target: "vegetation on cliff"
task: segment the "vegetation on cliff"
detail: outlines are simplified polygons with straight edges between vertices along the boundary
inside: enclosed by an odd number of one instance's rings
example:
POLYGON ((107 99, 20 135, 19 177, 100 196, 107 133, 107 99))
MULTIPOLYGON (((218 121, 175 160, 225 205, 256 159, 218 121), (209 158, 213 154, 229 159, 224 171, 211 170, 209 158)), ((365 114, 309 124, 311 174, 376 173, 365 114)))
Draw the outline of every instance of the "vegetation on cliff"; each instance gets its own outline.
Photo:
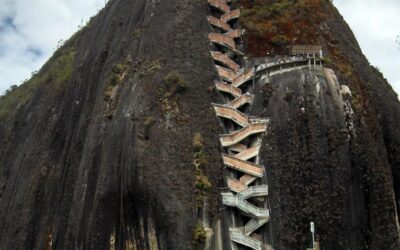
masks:
POLYGON ((4 96, 0 97, 0 119, 2 119, 19 106, 27 102, 34 94, 37 89, 41 87, 48 88, 52 88, 56 90, 62 90, 71 78, 73 71, 74 60, 76 52, 73 47, 57 52, 43 68, 41 71, 33 75, 32 78, 26 81, 18 87, 13 86, 4 96))

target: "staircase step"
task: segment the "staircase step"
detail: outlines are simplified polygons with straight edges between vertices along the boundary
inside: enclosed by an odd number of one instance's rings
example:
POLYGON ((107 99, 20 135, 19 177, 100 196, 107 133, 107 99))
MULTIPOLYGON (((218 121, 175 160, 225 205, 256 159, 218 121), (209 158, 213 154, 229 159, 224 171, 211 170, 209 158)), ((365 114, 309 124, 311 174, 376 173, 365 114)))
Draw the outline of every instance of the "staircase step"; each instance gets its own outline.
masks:
POLYGON ((252 80, 255 71, 254 68, 250 68, 239 75, 233 80, 232 85, 236 87, 239 87, 246 82, 250 80, 252 80))
POLYGON ((230 236, 231 240, 237 243, 248 247, 254 250, 262 250, 262 242, 254 239, 245 235, 241 230, 237 230, 236 228, 230 228, 230 236))
POLYGON ((238 88, 235 87, 230 84, 228 84, 225 82, 216 82, 215 85, 218 90, 222 92, 228 93, 234 96, 235 97, 240 97, 242 95, 242 91, 238 88))
POLYGON ((241 13, 240 14, 240 9, 237 9, 233 10, 222 15, 220 19, 226 23, 227 23, 232 20, 235 19, 239 18, 241 13))
POLYGON ((224 205, 237 208, 243 212, 244 214, 248 214, 250 216, 260 217, 265 218, 269 218, 269 210, 266 208, 260 208, 241 198, 229 192, 230 193, 221 193, 222 197, 222 201, 224 205))
POLYGON ((224 12, 224 13, 228 13, 231 12, 230 7, 230 6, 226 4, 226 1, 222 0, 208 0, 208 3, 212 6, 224 12))
POLYGON ((266 196, 268 195, 268 186, 266 185, 255 185, 257 186, 253 186, 249 187, 245 190, 239 193, 238 192, 238 197, 245 199, 248 199, 253 197, 266 196))
POLYGON ((225 22, 217 18, 212 16, 208 16, 207 19, 209 23, 215 27, 219 28, 226 32, 228 32, 232 30, 231 26, 225 22))
POLYGON ((247 161, 248 160, 255 157, 259 154, 260 148, 260 146, 256 146, 249 148, 235 155, 235 157, 239 158, 239 159, 247 161))
POLYGON ((236 144, 231 146, 230 145, 229 150, 230 150, 237 153, 241 152, 247 149, 248 147, 246 145, 239 143, 236 144))
POLYGON ((223 161, 225 165, 233 169, 258 177, 262 177, 264 173, 263 166, 238 159, 229 155, 223 154, 223 161))
POLYGON ((252 104, 252 103, 254 99, 254 95, 249 94, 245 94, 241 96, 236 98, 229 103, 228 105, 233 108, 237 109, 246 104, 252 104))
POLYGON ((244 191, 249 187, 243 183, 239 181, 234 179, 228 178, 227 183, 229 188, 234 192, 239 193, 244 191))
POLYGON ((230 37, 226 35, 217 33, 210 33, 208 37, 209 37, 209 40, 215 43, 219 44, 223 46, 225 46, 233 50, 236 50, 236 44, 233 38, 230 37))
POLYGON ((236 76, 235 72, 229 69, 222 67, 218 65, 216 65, 217 72, 221 79, 225 80, 223 81, 232 82, 236 77, 236 76))
POLYGON ((248 186, 249 185, 257 179, 258 178, 247 174, 245 174, 240 178, 240 182, 241 182, 248 186))
POLYGON ((240 142, 250 136, 254 134, 266 132, 268 125, 267 121, 262 123, 258 123, 252 124, 239 130, 233 132, 229 134, 220 135, 220 140, 223 147, 228 147, 236 144, 240 142))
POLYGON ((212 51, 211 54, 214 60, 219 62, 225 65, 229 68, 235 72, 238 72, 240 68, 240 66, 231 59, 225 54, 220 52, 212 51))
POLYGON ((246 32, 242 29, 237 29, 229 31, 226 33, 224 33, 228 36, 235 39, 238 38, 239 38, 246 32))
POLYGON ((269 221, 269 218, 254 218, 251 220, 245 225, 244 230, 245 235, 249 236, 255 231, 261 227, 269 221))
POLYGON ((246 127, 250 125, 249 122, 248 116, 241 112, 228 106, 217 104, 212 103, 213 106, 217 116, 232 120, 234 122, 243 127, 246 127))

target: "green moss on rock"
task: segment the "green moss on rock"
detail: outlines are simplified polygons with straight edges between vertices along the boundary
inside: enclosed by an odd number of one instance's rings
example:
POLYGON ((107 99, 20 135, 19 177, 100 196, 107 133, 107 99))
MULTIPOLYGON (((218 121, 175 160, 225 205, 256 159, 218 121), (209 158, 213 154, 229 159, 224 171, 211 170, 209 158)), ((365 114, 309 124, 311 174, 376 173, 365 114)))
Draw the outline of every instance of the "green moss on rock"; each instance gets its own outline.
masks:
POLYGON ((76 52, 73 48, 71 48, 56 53, 53 57, 43 68, 39 73, 32 76, 33 77, 17 87, 13 86, 4 96, 0 97, 0 119, 3 119, 19 106, 25 103, 32 98, 36 90, 40 87, 45 85, 59 91, 65 88, 65 86, 69 81, 72 75, 76 52))
POLYGON ((206 240, 207 236, 206 237, 206 232, 202 223, 198 223, 195 228, 194 231, 194 239, 196 243, 202 243, 206 240))

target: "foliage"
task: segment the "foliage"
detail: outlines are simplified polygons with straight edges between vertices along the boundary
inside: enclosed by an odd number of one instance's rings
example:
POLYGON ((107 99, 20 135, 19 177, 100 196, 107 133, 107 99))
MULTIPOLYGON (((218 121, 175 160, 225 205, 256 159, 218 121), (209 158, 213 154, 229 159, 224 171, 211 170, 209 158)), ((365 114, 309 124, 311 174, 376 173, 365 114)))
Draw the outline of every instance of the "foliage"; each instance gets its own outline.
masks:
POLYGON ((178 122, 187 122, 189 119, 189 115, 183 112, 180 103, 180 98, 182 95, 177 94, 182 94, 186 91, 187 87, 187 82, 185 78, 177 71, 173 70, 168 73, 163 79, 163 84, 159 84, 158 93, 160 95, 159 100, 161 102, 161 106, 163 115, 166 119, 173 119, 178 122))
POLYGON ((201 134, 202 133, 197 132, 193 137, 193 146, 195 149, 196 150, 201 150, 204 146, 204 140, 201 134))
POLYGON ((195 185, 197 189, 204 190, 208 191, 207 190, 211 189, 212 185, 207 176, 204 175, 200 173, 196 177, 196 181, 195 185))
POLYGON ((206 240, 207 236, 206 237, 206 232, 202 223, 198 223, 195 228, 194 231, 194 239, 196 243, 202 243, 206 240))
POLYGON ((156 119, 152 116, 148 116, 144 121, 143 125, 147 127, 153 125, 156 121, 156 119))
POLYGON ((333 63, 331 58, 327 57, 326 56, 323 60, 325 65, 329 67, 330 66, 332 66, 332 62, 333 63))
POLYGON ((284 1, 277 2, 269 5, 265 4, 263 4, 257 3, 260 1, 256 1, 254 8, 248 9, 244 9, 243 13, 244 17, 254 16, 255 19, 259 20, 271 18, 280 14, 291 5, 293 4, 293 1, 288 0, 284 0, 284 1))
POLYGON ((283 0, 279 1, 273 0, 235 0, 236 4, 243 7, 242 14, 240 18, 240 22, 247 31, 248 46, 248 53, 254 56, 263 56, 267 52, 275 54, 287 54, 287 45, 296 44, 317 44, 319 41, 318 33, 314 31, 320 29, 319 25, 322 21, 323 15, 325 15, 323 8, 324 1, 320 0, 283 0))
POLYGON ((209 162, 207 153, 205 151, 204 140, 202 134, 197 132, 193 137, 194 157, 193 165, 195 166, 195 183, 194 183, 196 190, 196 199, 198 207, 202 207, 208 191, 213 187, 207 176, 203 174, 203 168, 208 166, 209 162))
POLYGON ((116 86, 122 82, 124 75, 128 68, 128 65, 125 63, 120 63, 114 65, 111 71, 111 73, 108 79, 108 86, 116 86))
POLYGON ((291 100, 292 100, 293 96, 294 96, 294 92, 292 90, 288 90, 286 93, 285 97, 284 98, 285 101, 288 102, 291 100))
POLYGON ((208 155, 205 153, 203 149, 202 150, 195 152, 194 156, 195 158, 195 164, 198 164, 198 167, 204 167, 208 165, 209 163, 208 159, 208 155))
POLYGON ((352 65, 345 63, 340 63, 342 64, 338 64, 339 69, 341 73, 348 77, 353 73, 353 69, 352 65))
POLYGON ((187 82, 183 76, 178 72, 174 70, 174 71, 169 72, 165 77, 164 80, 167 86, 168 91, 166 94, 166 96, 172 96, 176 94, 176 93, 180 93, 184 92, 187 88, 187 82))
POLYGON ((277 46, 281 46, 289 44, 289 40, 287 36, 285 35, 276 35, 271 38, 271 44, 277 46))
POLYGON ((148 116, 144 119, 143 124, 143 134, 142 134, 144 139, 147 140, 149 139, 150 131, 151 127, 158 121, 152 116, 148 116))
POLYGON ((163 67, 163 64, 161 60, 159 59, 149 60, 151 59, 146 59, 142 64, 141 68, 139 71, 139 77, 151 76, 152 75, 163 67))
POLYGON ((114 116, 115 107, 115 103, 113 101, 115 97, 118 84, 119 85, 121 85, 129 69, 129 65, 127 62, 125 62, 121 63, 114 64, 114 65, 111 70, 109 77, 108 77, 106 89, 104 93, 104 100, 107 104, 107 106, 104 115, 108 120, 112 120, 114 116))
POLYGON ((140 28, 136 28, 133 33, 134 38, 139 38, 140 37, 142 33, 142 29, 140 28))
POLYGON ((117 65, 116 63, 112 69, 112 72, 115 74, 122 75, 128 68, 128 67, 127 63, 118 63, 117 65))
POLYGON ((48 86, 58 91, 63 89, 70 79, 72 75, 74 62, 76 53, 74 49, 70 48, 61 51, 57 51, 54 55, 38 74, 33 75, 31 79, 27 80, 19 86, 14 85, 8 90, 4 96, 0 97, 0 119, 2 119, 15 109, 18 105, 22 105, 32 98, 37 89, 42 86, 48 86))

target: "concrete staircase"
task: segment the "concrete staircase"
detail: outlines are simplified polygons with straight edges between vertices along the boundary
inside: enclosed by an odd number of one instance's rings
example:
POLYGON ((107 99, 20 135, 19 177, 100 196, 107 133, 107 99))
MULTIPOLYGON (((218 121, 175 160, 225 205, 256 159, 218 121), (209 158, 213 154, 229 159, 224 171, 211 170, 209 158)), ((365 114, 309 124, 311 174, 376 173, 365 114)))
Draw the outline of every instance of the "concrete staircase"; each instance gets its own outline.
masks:
POLYGON ((227 5, 227 1, 223 0, 208 0, 209 5, 225 13, 230 12, 230 7, 231 6, 227 5))
POLYGON ((229 106, 232 108, 237 109, 241 107, 246 104, 252 104, 252 103, 254 99, 254 95, 248 94, 244 94, 239 96, 230 102, 228 105, 229 106))
POLYGON ((240 197, 229 192, 230 193, 221 193, 221 194, 223 198, 222 200, 224 205, 232 207, 236 207, 242 212, 246 214, 248 214, 257 218, 268 218, 269 220, 269 210, 265 208, 260 208, 253 205, 251 203, 244 199, 240 197))
POLYGON ((243 173, 258 177, 263 177, 264 173, 264 169, 263 166, 253 163, 246 161, 241 160, 233 156, 227 155, 228 154, 223 154, 223 161, 226 166, 231 168, 232 169, 239 171, 243 173))
POLYGON ((246 149, 235 155, 236 158, 246 161, 259 155, 260 146, 258 145, 259 146, 254 146, 246 149))
POLYGON ((214 33, 210 33, 208 37, 211 42, 218 44, 234 51, 236 51, 236 44, 233 38, 230 37, 224 34, 214 33))
POLYGON ((251 68, 247 70, 238 75, 232 82, 232 85, 236 87, 240 87, 240 86, 253 78, 254 76, 255 71, 254 68, 251 68))
POLYGON ((227 23, 235 19, 238 19, 239 18, 241 13, 239 8, 234 10, 230 11, 222 15, 220 19, 221 21, 227 23))
POLYGON ((207 19, 209 23, 215 27, 219 28, 226 32, 233 30, 231 28, 226 22, 222 21, 221 20, 217 18, 212 16, 208 16, 207 19))
POLYGON ((230 228, 230 236, 231 240, 237 243, 248 247, 255 250, 271 250, 273 249, 271 245, 267 244, 263 244, 262 242, 258 240, 248 236, 242 232, 242 230, 235 228, 230 228))
POLYGON ((231 70, 224 67, 223 67, 216 65, 216 68, 220 77, 224 80, 228 82, 232 82, 236 77, 236 76, 235 72, 231 70))
POLYGON ((254 218, 248 222, 245 226, 244 230, 244 234, 247 236, 251 235, 251 234, 262 226, 266 223, 268 222, 269 218, 254 218))
POLYGON ((227 105, 216 104, 212 104, 217 115, 217 116, 225 118, 230 120, 236 123, 242 127, 246 127, 250 124, 248 116, 244 114, 238 110, 231 107, 227 105))
POLYGON ((226 184, 229 189, 221 193, 223 205, 235 209, 240 213, 232 213, 242 218, 235 220, 229 230, 231 241, 239 245, 258 250, 273 249, 266 241, 267 226, 270 219, 270 212, 267 205, 268 193, 264 166, 259 163, 259 155, 263 134, 267 131, 269 119, 251 116, 239 110, 245 105, 252 105, 255 96, 243 90, 253 83, 257 67, 244 68, 241 64, 243 60, 243 54, 239 49, 239 42, 244 32, 236 23, 240 15, 240 9, 230 10, 230 0, 208 0, 211 10, 216 15, 206 17, 214 31, 207 36, 214 48, 211 52, 219 78, 215 83, 215 88, 225 96, 226 103, 220 104, 212 104, 217 116, 222 119, 226 134, 220 135, 220 140, 225 152, 221 155, 227 170, 226 184))
POLYGON ((211 51, 211 55, 215 61, 219 62, 223 64, 227 67, 234 71, 235 73, 239 71, 240 67, 240 66, 226 55, 220 52, 211 51))
POLYGON ((257 185, 259 186, 254 186, 250 187, 246 190, 242 191, 243 192, 238 193, 238 197, 245 199, 248 199, 254 197, 263 196, 267 196, 268 194, 268 186, 266 185, 257 185))
POLYGON ((220 141, 223 147, 228 147, 236 144, 242 141, 252 135, 257 134, 263 133, 267 130, 268 124, 267 122, 263 123, 259 123, 251 124, 239 130, 237 130, 229 134, 226 134, 220 135, 220 141))
POLYGON ((230 84, 228 84, 225 82, 216 82, 215 85, 216 89, 222 92, 224 92, 230 94, 235 97, 239 97, 243 94, 242 93, 241 89, 235 87, 230 84))

